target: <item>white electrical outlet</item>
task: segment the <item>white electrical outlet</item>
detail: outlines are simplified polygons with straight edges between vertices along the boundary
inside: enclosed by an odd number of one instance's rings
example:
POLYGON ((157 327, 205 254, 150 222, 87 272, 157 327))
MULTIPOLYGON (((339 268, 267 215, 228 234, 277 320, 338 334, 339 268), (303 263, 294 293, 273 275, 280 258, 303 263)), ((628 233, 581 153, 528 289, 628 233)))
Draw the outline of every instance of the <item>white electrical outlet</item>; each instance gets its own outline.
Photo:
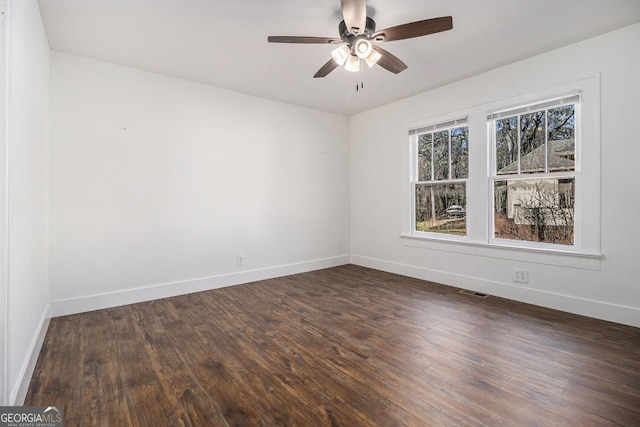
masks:
POLYGON ((513 274, 512 278, 513 282, 520 283, 528 283, 529 281, 529 274, 528 269, 518 268, 513 268, 513 274))
POLYGON ((244 256, 242 255, 237 255, 237 266, 243 266, 244 264, 244 256))

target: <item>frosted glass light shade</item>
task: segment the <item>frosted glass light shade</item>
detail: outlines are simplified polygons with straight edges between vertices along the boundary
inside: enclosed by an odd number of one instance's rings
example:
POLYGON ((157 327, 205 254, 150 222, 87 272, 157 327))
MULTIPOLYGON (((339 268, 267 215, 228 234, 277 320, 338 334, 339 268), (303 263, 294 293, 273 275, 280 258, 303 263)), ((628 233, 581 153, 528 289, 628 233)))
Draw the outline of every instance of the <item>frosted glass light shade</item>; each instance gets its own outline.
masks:
POLYGON ((373 67, 381 57, 382 55, 378 52, 376 50, 372 50, 370 54, 365 59, 366 63, 368 64, 369 68, 373 67))
POLYGON ((346 60, 345 68, 347 71, 354 72, 358 72, 360 69, 360 58, 354 55, 350 55, 347 61, 346 60))
POLYGON ((369 56, 372 50, 372 44, 366 39, 360 39, 355 42, 354 50, 356 54, 359 58, 364 59, 369 56))
POLYGON ((348 46, 346 45, 342 45, 335 49, 331 52, 332 57, 334 60, 338 65, 342 65, 346 62, 350 55, 350 50, 348 46))

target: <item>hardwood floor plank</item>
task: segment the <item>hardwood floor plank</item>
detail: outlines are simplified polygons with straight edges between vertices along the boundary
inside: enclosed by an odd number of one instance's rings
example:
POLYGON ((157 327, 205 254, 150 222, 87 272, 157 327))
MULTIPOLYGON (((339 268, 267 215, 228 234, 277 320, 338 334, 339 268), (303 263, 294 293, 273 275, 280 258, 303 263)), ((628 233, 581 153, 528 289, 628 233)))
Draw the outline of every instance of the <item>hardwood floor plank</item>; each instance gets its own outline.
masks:
POLYGON ((483 299, 460 293, 454 288, 351 265, 121 307, 52 319, 24 404, 64 406, 65 425, 174 426, 507 426, 640 425, 640 330, 493 297, 483 299))

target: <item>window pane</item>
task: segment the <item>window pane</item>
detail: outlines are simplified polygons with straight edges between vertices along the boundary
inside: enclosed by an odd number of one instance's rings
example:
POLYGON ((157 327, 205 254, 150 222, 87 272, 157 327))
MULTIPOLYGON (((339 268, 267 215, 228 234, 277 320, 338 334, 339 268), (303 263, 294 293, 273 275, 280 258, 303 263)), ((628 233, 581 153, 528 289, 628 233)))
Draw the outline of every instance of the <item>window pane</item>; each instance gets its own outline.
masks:
POLYGON ((517 117, 511 117, 506 119, 496 120, 495 124, 496 134, 496 168, 497 174, 513 174, 518 173, 518 167, 517 158, 518 154, 517 139, 517 117))
POLYGON ((521 173, 530 173, 545 172, 545 132, 545 111, 541 111, 520 116, 520 157, 521 173))
POLYGON ((570 171, 575 170, 575 105, 569 105, 548 110, 547 114, 548 120, 548 168, 550 172, 559 171, 570 171))
POLYGON ((440 180, 449 179, 449 130, 437 132, 433 133, 434 143, 434 156, 433 160, 434 164, 434 180, 440 180))
POLYGON ((547 113, 548 121, 548 140, 560 140, 573 139, 575 135, 575 105, 568 105, 556 108, 549 109, 547 113))
POLYGON ((418 135, 418 160, 417 181, 428 181, 432 180, 431 172, 432 164, 432 133, 427 134, 418 135))
POLYGON ((468 178, 468 127, 464 127, 460 128, 451 129, 451 175, 452 179, 461 178, 468 178))
POLYGON ((459 235, 466 235, 466 185, 462 183, 454 184, 420 184, 416 185, 415 203, 416 209, 416 231, 423 231, 459 235))
POLYGON ((569 245, 574 244, 574 228, 575 178, 547 178, 543 179, 519 179, 494 181, 494 237, 500 238, 569 245))

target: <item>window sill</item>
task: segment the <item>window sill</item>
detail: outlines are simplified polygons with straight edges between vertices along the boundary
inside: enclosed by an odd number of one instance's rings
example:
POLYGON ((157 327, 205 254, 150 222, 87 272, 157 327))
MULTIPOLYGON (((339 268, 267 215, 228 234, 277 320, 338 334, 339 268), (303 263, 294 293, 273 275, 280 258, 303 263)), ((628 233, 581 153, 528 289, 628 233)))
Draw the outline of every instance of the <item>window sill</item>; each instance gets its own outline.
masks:
POLYGON ((600 270, 601 260, 604 258, 602 254, 581 252, 557 249, 537 248, 496 244, 492 243, 454 240, 440 238, 416 236, 408 234, 400 234, 404 246, 416 248, 427 249, 499 259, 505 259, 524 262, 559 266, 587 270, 600 270))

